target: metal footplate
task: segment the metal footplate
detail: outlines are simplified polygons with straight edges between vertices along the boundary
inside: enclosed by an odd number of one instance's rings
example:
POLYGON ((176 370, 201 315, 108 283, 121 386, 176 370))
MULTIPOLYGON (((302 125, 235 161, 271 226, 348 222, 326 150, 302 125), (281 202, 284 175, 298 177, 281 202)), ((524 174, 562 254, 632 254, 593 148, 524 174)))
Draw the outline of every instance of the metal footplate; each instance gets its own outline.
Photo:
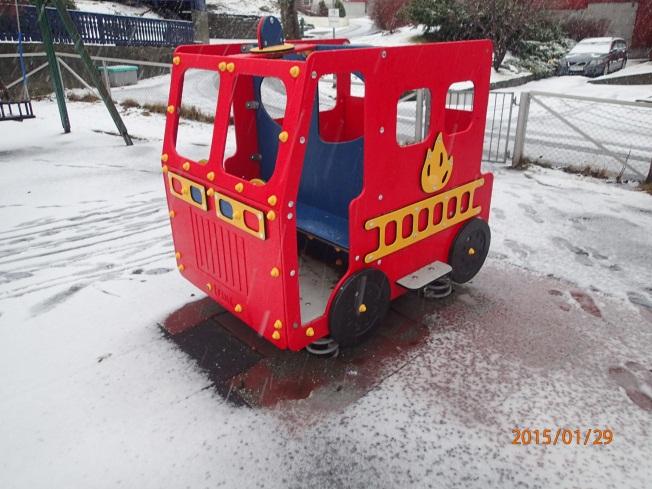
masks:
POLYGON ((439 261, 435 261, 397 280, 398 284, 408 289, 415 290, 420 289, 426 285, 446 275, 452 271, 452 267, 445 263, 439 261))

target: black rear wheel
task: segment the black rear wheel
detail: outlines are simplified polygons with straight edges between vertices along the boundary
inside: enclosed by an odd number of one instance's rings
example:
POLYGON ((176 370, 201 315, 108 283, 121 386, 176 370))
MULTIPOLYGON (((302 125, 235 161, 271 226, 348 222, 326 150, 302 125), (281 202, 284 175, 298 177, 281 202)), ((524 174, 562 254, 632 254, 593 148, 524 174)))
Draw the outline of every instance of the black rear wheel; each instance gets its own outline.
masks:
POLYGON ((464 283, 472 279, 479 271, 484 263, 489 249, 491 238, 491 234, 488 224, 483 220, 479 218, 474 218, 466 223, 460 230, 457 235, 450 250, 449 263, 452 268, 450 276, 453 281, 459 283, 464 283))
POLYGON ((388 310, 390 301, 390 284, 384 273, 377 269, 371 268, 360 271, 347 279, 338 292, 332 304, 329 314, 329 327, 331 337, 341 346, 351 346, 359 344, 371 335, 381 323, 388 310))

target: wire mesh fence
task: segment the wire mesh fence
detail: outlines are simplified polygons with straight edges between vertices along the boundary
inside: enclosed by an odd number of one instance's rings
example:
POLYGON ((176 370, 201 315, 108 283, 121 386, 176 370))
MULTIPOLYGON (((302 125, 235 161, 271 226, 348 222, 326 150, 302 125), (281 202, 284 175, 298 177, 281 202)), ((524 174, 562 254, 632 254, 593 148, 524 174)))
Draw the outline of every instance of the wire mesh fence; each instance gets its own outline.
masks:
POLYGON ((600 176, 619 176, 624 179, 643 180, 647 174, 652 158, 652 108, 650 104, 532 92, 528 95, 522 93, 521 104, 524 95, 530 98, 527 116, 519 129, 523 134, 522 155, 516 155, 515 160, 535 162, 600 176))

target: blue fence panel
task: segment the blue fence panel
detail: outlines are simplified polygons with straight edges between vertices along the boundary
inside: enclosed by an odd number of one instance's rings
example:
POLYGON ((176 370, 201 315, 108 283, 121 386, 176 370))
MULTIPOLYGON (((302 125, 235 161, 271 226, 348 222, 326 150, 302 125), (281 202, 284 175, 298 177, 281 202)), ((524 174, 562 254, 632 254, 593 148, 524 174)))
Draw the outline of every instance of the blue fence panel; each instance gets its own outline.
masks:
MULTIPOLYGON (((193 23, 189 22, 103 14, 70 10, 70 15, 84 43, 88 44, 111 45, 162 46, 176 46, 180 44, 192 44, 194 40, 193 23)), ((38 27, 36 6, 21 6, 20 11, 20 21, 24 42, 42 42, 41 34, 38 27)), ((14 6, 0 6, 0 41, 7 41, 18 42, 18 31, 14 6)), ((72 40, 66 31, 55 9, 47 7, 46 12, 51 28, 54 43, 72 44, 72 40)))

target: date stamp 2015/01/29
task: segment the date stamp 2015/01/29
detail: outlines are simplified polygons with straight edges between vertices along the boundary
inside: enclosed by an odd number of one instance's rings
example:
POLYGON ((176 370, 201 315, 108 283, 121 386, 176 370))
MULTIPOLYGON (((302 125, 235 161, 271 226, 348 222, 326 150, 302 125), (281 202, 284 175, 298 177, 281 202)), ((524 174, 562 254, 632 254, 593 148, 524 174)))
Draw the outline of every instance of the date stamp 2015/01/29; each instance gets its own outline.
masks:
POLYGON ((569 445, 586 446, 609 445, 614 441, 614 434, 612 430, 608 428, 602 429, 597 428, 579 429, 564 428, 548 429, 513 428, 512 431, 513 436, 511 444, 516 445, 569 445))

